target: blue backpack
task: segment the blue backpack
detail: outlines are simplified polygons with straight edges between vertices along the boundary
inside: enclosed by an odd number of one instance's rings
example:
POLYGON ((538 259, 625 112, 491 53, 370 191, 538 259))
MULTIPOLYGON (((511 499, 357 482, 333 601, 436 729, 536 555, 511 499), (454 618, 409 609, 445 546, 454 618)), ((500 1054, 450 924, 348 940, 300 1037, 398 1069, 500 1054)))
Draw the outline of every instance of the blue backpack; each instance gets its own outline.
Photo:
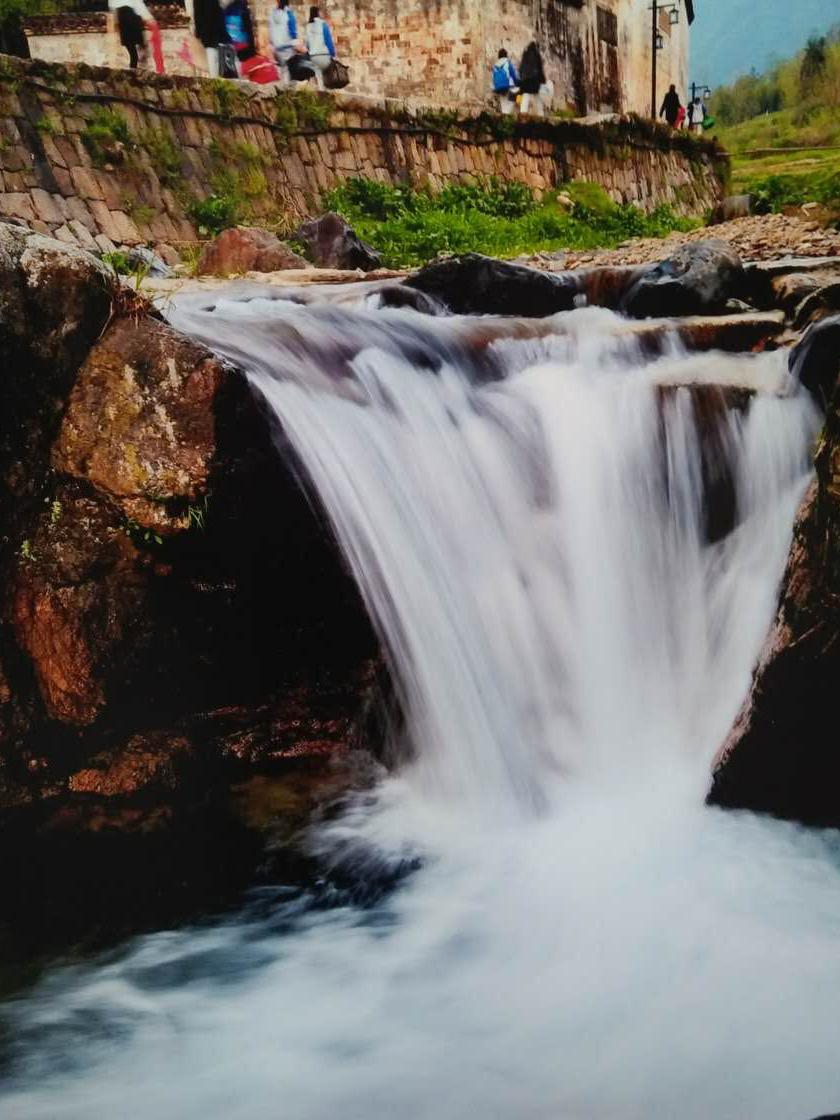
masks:
POLYGON ((492 77, 494 92, 499 93, 507 92, 511 87, 511 81, 509 69, 509 62, 506 60, 502 60, 494 65, 492 77))

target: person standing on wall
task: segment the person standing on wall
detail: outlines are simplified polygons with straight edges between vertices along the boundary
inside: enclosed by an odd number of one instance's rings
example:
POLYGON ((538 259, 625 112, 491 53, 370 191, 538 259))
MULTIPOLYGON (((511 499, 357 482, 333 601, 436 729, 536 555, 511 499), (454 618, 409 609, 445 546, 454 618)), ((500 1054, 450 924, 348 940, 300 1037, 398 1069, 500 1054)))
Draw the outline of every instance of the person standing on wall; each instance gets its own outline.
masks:
POLYGON ((228 41, 223 14, 218 0, 193 0, 194 34, 201 43, 205 52, 209 77, 219 77, 219 46, 228 41))
POLYGON ((664 117, 671 128, 677 129, 682 106, 676 87, 672 83, 664 99, 660 112, 660 117, 664 117))
POLYGON ((276 0, 276 6, 271 12, 269 18, 269 35, 275 58, 281 73, 283 84, 288 84, 290 80, 288 68, 288 64, 300 48, 296 17, 289 0, 276 0))
POLYGON ((321 17, 319 7, 311 6, 309 16, 309 21, 306 28, 306 45, 309 56, 309 60, 315 72, 316 81, 319 89, 324 89, 323 73, 336 56, 336 52, 330 27, 326 20, 321 17))
POLYGON ((227 38, 232 45, 239 63, 252 57, 256 52, 253 25, 250 9, 247 0, 222 0, 223 16, 225 29, 227 38))
POLYGON ((702 133, 704 129, 704 123, 707 115, 705 105, 701 98, 697 96, 689 107, 688 114, 688 124, 689 130, 698 133, 702 133))
POLYGON ((498 61, 494 64, 492 78, 494 93, 498 96, 500 112, 504 115, 514 112, 518 90, 518 79, 515 68, 508 56, 508 52, 504 49, 500 49, 498 56, 498 61))
POLYGON ((521 108, 522 112, 527 114, 533 105, 535 115, 543 116, 543 108, 541 92, 543 87, 547 84, 540 51, 536 43, 532 41, 524 50, 519 70, 519 88, 522 95, 521 108))
POLYGON ((127 51, 129 58, 129 68, 136 69, 139 63, 139 52, 145 50, 145 26, 156 27, 156 21, 143 0, 108 0, 108 7, 116 16, 120 42, 127 51))

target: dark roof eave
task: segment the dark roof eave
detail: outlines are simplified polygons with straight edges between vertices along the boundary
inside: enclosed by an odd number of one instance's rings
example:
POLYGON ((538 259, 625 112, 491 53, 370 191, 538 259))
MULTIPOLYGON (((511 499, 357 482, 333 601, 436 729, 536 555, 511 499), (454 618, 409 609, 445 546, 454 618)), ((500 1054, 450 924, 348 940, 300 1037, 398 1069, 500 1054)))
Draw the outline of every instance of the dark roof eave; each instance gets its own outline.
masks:
POLYGON ((689 25, 693 23, 695 18, 694 4, 693 0, 686 0, 686 6, 689 25))

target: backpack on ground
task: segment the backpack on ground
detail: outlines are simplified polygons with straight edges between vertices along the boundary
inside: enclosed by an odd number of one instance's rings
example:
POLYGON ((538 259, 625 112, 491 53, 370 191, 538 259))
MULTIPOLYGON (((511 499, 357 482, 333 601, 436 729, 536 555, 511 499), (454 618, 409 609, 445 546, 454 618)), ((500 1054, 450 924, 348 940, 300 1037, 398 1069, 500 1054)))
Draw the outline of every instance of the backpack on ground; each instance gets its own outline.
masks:
POLYGON ((345 88, 350 83, 350 76, 348 67, 334 57, 323 72, 323 79, 325 88, 333 90, 345 88))

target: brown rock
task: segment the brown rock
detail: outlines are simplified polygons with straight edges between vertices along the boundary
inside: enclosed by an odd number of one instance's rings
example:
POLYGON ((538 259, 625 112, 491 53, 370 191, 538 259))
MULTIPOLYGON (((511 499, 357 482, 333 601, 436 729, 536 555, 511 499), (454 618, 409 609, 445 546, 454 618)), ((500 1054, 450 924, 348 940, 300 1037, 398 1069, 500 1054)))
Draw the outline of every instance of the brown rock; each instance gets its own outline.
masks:
POLYGON ((760 657, 750 692, 734 728, 719 753, 711 801, 727 806, 748 808, 821 825, 840 826, 840 753, 833 730, 836 716, 835 693, 840 666, 840 393, 835 385, 816 462, 817 476, 800 508, 783 583, 777 615, 760 657))
POLYGON ((186 737, 165 732, 152 732, 132 737, 125 746, 97 755, 88 767, 78 771, 70 777, 68 785, 72 792, 95 794, 108 797, 133 795, 153 788, 157 792, 175 792, 182 788, 186 772, 194 760, 194 746, 186 737))
POLYGON ((37 492, 47 468, 49 445, 59 425, 62 410, 78 366, 109 318, 115 286, 113 275, 100 261, 79 249, 35 233, 25 227, 0 223, 0 444, 0 522, 9 533, 10 502, 37 492))
POLYGON ((300 269, 308 267, 308 263, 274 235, 263 229, 242 226, 222 231, 202 252, 198 266, 198 275, 232 276, 252 271, 261 272, 270 272, 288 269, 300 269))
POLYGON ((789 316, 793 314, 799 304, 810 294, 818 290, 821 286, 820 280, 807 273, 792 273, 770 278, 770 285, 775 305, 786 312, 789 316))
POLYGON ((173 268, 183 263, 181 256, 175 248, 164 242, 157 242, 154 246, 154 252, 168 265, 173 268))
POLYGON ((124 515, 141 526, 166 534, 188 526, 186 506, 203 494, 215 448, 214 400, 226 374, 224 365, 204 349, 154 319, 123 317, 112 323, 79 372, 52 455, 54 469, 87 481, 117 502, 124 515), (172 501, 180 502, 180 511, 172 512, 172 501))
POLYGON ((380 267, 382 263, 381 255, 363 242, 349 225, 340 215, 330 212, 317 219, 303 223, 295 233, 295 239, 305 245, 311 261, 318 267, 370 271, 380 267))
POLYGON ((109 667, 117 644, 127 636, 127 629, 138 610, 138 555, 115 508, 80 484, 71 483, 60 487, 46 505, 31 539, 26 539, 20 551, 11 591, 11 621, 18 648, 29 657, 47 716, 64 723, 83 726, 93 723, 106 701, 105 670, 109 667))

